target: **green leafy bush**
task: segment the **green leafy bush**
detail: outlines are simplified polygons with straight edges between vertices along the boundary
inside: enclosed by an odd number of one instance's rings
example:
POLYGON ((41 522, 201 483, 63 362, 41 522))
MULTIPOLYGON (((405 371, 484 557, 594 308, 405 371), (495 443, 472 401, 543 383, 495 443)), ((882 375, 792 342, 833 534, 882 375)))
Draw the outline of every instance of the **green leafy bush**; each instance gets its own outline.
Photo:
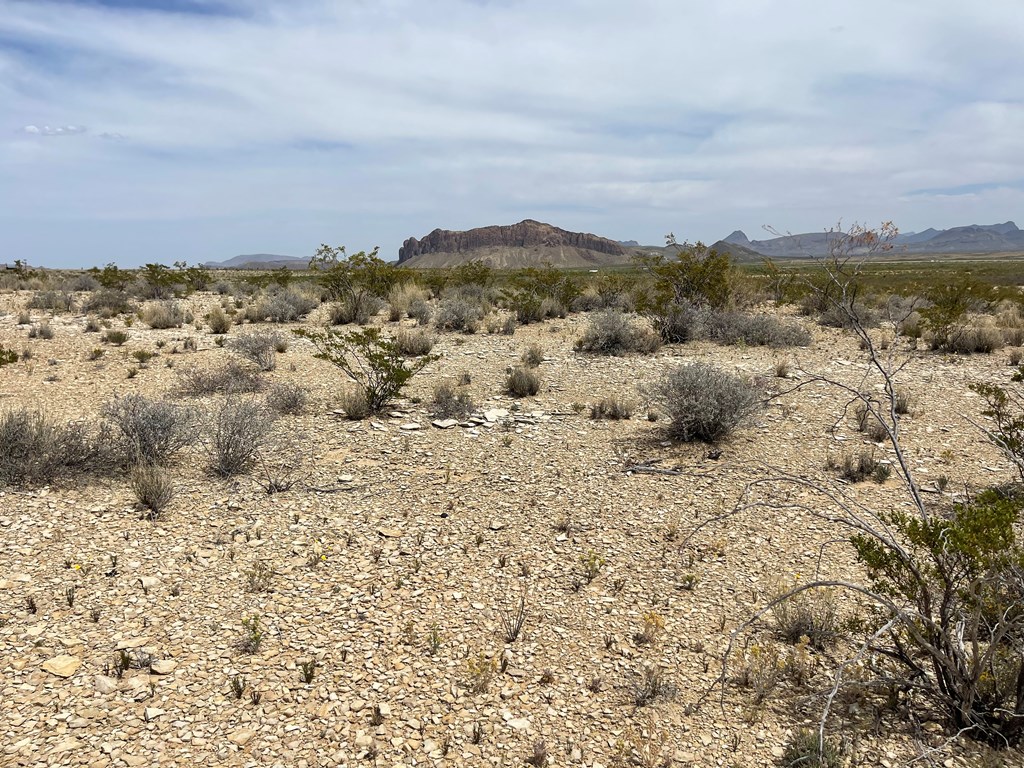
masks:
POLYGON ((327 361, 341 369, 363 395, 370 412, 377 413, 384 409, 401 391, 418 371, 439 358, 433 355, 423 355, 408 359, 404 357, 398 344, 393 340, 382 335, 379 328, 372 327, 359 329, 344 334, 333 330, 296 329, 294 333, 310 341, 316 349, 315 357, 327 361))

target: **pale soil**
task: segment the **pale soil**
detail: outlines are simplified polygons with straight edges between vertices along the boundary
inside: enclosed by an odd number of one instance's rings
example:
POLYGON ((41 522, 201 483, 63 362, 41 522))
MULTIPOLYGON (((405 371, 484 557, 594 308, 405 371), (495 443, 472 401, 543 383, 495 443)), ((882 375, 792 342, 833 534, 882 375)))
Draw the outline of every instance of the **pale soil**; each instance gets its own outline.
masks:
MULTIPOLYGON (((772 387, 794 385, 814 371, 855 384, 863 373, 863 353, 842 333, 814 327, 815 344, 795 351, 673 345, 650 357, 597 358, 571 351, 587 318, 580 316, 518 329, 513 337, 442 335, 434 350, 444 356, 417 376, 399 404, 402 415, 353 424, 331 413, 344 380, 297 338, 267 379, 302 383, 313 393, 306 415, 280 418, 268 466, 296 465, 294 489, 269 497, 259 485, 260 469, 230 482, 208 475, 201 445, 172 465, 179 495, 158 522, 142 521, 123 476, 0 496, 0 765, 368 765, 371 745, 378 765, 522 765, 536 740, 545 741, 553 765, 609 766, 630 746, 681 766, 774 766, 792 728, 810 721, 818 705, 793 709, 806 692, 786 682, 759 708, 748 690, 730 686, 721 706, 717 693, 694 715, 686 711, 718 674, 717 660, 731 631, 761 606, 773 583, 811 575, 821 546, 841 533, 804 514, 750 509, 681 543, 696 524, 733 506, 746 482, 777 470, 825 480, 825 455, 864 444, 848 420, 831 436, 843 402, 836 391, 818 383, 778 400, 709 459, 706 446, 667 445, 636 387, 678 362, 703 359, 737 372, 765 375, 772 387), (472 398, 484 408, 520 408, 516 427, 434 429, 425 404, 439 378, 470 372, 472 398), (503 372, 534 341, 546 350, 541 394, 517 402, 502 393, 503 372), (661 666, 677 695, 638 710, 628 687, 645 665, 661 666), (572 409, 607 394, 629 397, 640 406, 630 422, 595 422, 572 409), (100 678, 120 647, 147 649, 167 674, 129 670, 121 680, 100 678), (513 603, 524 584, 528 591, 524 636, 506 646, 496 609, 513 603), (486 692, 470 693, 468 661, 508 659, 486 692), (255 655, 241 652, 242 619, 259 615, 267 635, 255 655), (260 560, 277 570, 269 592, 247 592, 245 572, 260 560), (592 551, 606 562, 596 580, 574 592, 583 556, 592 551), (650 611, 663 618, 666 628, 653 646, 633 640, 650 611), (42 664, 61 655, 82 662, 67 678, 45 671, 42 664), (655 459, 680 475, 626 473, 625 466, 655 459), (298 666, 311 658, 319 664, 312 684, 302 683, 298 666), (242 674, 249 685, 240 701, 231 697, 229 679, 242 674), (776 360, 791 360, 791 380, 771 379, 776 360), (435 656, 426 647, 434 625, 441 640, 435 656), (682 587, 690 572, 699 579, 692 592, 682 587), (370 724, 374 705, 381 708, 381 724, 370 724), (568 535, 556 528, 563 517, 572 522, 568 535), (594 676, 604 680, 600 691, 587 689, 594 676), (77 586, 70 608, 64 591, 77 586)), ((57 316, 54 340, 29 340, 15 319, 28 294, 0 295, 0 346, 32 349, 35 358, 0 368, 0 407, 39 406, 57 418, 94 418, 102 404, 119 393, 173 394, 177 368, 225 360, 233 354, 193 327, 153 332, 135 321, 127 346, 87 362, 99 335, 82 333, 82 316, 57 316), (128 351, 155 348, 158 338, 168 344, 133 380, 126 377, 128 351), (186 337, 195 337, 199 351, 169 354, 186 337)), ((1011 479, 1010 469, 969 422, 981 408, 968 382, 1007 379, 1006 353, 957 359, 921 352, 901 378, 915 399, 914 415, 905 420, 905 444, 923 485, 947 474, 950 490, 1011 479)), ((855 765, 903 765, 944 736, 930 724, 918 742, 907 728, 884 720, 876 731, 867 723, 846 733, 857 737, 855 765)), ((899 483, 848 486, 853 497, 879 510, 902 503, 899 483)), ((849 576, 856 568, 844 544, 825 547, 823 574, 849 576)), ((954 743, 934 754, 938 764, 978 765, 973 750, 954 743)), ((770 618, 753 632, 757 643, 792 653, 772 637, 770 618)))

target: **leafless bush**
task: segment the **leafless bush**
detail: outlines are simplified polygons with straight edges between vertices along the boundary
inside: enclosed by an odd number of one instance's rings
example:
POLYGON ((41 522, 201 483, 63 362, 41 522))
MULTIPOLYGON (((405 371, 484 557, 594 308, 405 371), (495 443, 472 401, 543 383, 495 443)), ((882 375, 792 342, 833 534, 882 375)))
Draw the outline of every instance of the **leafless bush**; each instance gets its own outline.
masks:
POLYGON ((750 346, 765 346, 774 347, 807 346, 811 340, 811 334, 796 322, 780 320, 770 315, 750 315, 740 312, 718 311, 707 311, 703 324, 703 332, 709 339, 722 344, 744 344, 750 346))
POLYGON ((479 328, 485 313, 481 305, 466 298, 446 298, 441 304, 435 319, 435 327, 442 331, 460 331, 471 334, 476 332, 479 328))
POLYGON ((588 326, 575 346, 577 350, 603 354, 620 355, 629 352, 652 353, 661 346, 661 340, 652 329, 633 320, 617 310, 604 310, 592 316, 588 326))
POLYGON ((184 314, 177 302, 167 301, 146 304, 141 313, 141 320, 152 329, 163 329, 181 327, 184 321, 184 314))
POLYGON ((276 368, 276 350, 282 344, 286 344, 283 336, 276 332, 257 332, 242 335, 231 342, 231 348, 237 353, 256 364, 261 371, 269 372, 276 368))
POLYGON ((319 301, 307 294, 297 289, 291 288, 282 288, 265 295, 246 309, 246 317, 253 322, 259 322, 266 321, 278 323, 293 322, 305 316, 319 305, 319 301))
POLYGON ((543 347, 537 344, 531 344, 523 353, 521 357, 522 363, 527 366, 533 368, 539 367, 544 360, 545 355, 543 347))
POLYGON ((268 392, 266 397, 268 407, 276 413, 284 415, 296 415, 304 412, 309 400, 309 394, 307 389, 296 384, 283 383, 273 385, 268 392))
MULTIPOLYGON (((822 589, 802 592, 793 597, 774 603, 771 610, 779 635, 790 644, 798 644, 804 637, 809 645, 818 650, 823 650, 837 639, 839 632, 839 614, 838 603, 834 590, 822 589)), ((789 590, 780 588, 772 595, 773 599, 785 594, 789 590)))
POLYGON ((340 404, 345 413, 347 419, 357 421, 367 418, 371 414, 371 409, 365 391, 357 387, 348 389, 343 392, 340 398, 340 404))
POLYGON ((443 419, 455 418, 461 420, 473 413, 475 406, 468 392, 455 386, 451 381, 445 380, 438 383, 435 388, 431 405, 433 414, 436 418, 443 419))
POLYGON ((138 394, 130 394, 111 401, 102 407, 102 416, 111 429, 112 447, 119 456, 128 463, 155 464, 165 463, 176 453, 191 444, 196 439, 196 419, 191 411, 166 401, 152 400, 138 394))
POLYGON ((384 305, 383 300, 368 292, 357 292, 353 294, 344 296, 340 302, 331 305, 329 315, 331 325, 341 325, 350 324, 365 325, 369 323, 371 317, 377 314, 384 305))
POLYGON ((68 480, 81 473, 95 468, 100 452, 98 446, 90 437, 85 427, 78 424, 62 424, 51 421, 42 411, 23 409, 0 412, 0 485, 23 486, 36 486, 59 480, 68 480))
POLYGON ((209 426, 209 444, 213 472, 224 477, 233 476, 246 470, 265 443, 271 431, 273 418, 265 406, 254 400, 243 400, 230 397, 214 410, 209 426))
POLYGON ((389 320, 398 321, 405 315, 413 316, 411 311, 414 305, 418 306, 426 303, 429 298, 429 292, 424 288, 413 283, 406 282, 392 287, 388 294, 389 314, 389 320))
POLYGON ((426 325, 430 322, 432 314, 432 310, 428 301, 419 299, 412 302, 407 310, 409 317, 416 320, 419 325, 426 325))
POLYGON ((756 389, 747 381, 703 363, 695 363, 682 366, 665 374, 662 379, 646 391, 669 416, 669 432, 675 438, 685 442, 695 440, 714 442, 725 437, 761 409, 762 401, 756 389))
POLYGON ((97 291, 92 294, 85 306, 86 311, 98 314, 103 317, 110 317, 121 314, 127 314, 133 311, 135 306, 131 298, 125 291, 107 288, 97 291))
POLYGON ((36 292, 29 301, 27 305, 29 309, 37 309, 48 310, 54 312, 69 312, 73 309, 74 303, 74 296, 66 291, 48 290, 36 292))
POLYGON ((263 382, 258 371, 243 365, 234 360, 229 360, 218 367, 207 368, 187 367, 180 369, 178 375, 178 386, 183 394, 196 397, 214 394, 252 393, 262 390, 263 382))

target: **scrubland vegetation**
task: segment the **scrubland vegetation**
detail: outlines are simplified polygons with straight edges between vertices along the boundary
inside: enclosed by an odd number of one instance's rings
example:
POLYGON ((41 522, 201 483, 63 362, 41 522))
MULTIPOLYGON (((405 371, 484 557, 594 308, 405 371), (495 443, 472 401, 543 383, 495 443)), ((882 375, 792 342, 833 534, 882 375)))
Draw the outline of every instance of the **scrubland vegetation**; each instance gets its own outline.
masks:
MULTIPOLYGON (((47 714, 108 707, 137 731, 174 720, 209 723, 195 748, 217 763, 290 737, 281 727, 297 711, 317 727, 303 731, 296 753, 344 764, 473 762, 485 758, 532 764, 833 766, 871 764, 1019 765, 1024 719, 1024 553, 1019 536, 1024 494, 1024 297, 1011 269, 943 263, 929 268, 883 260, 893 230, 856 228, 836 237, 832 255, 816 262, 740 268, 702 245, 677 244, 628 270, 581 274, 539 267, 498 274, 479 262, 444 271, 412 272, 384 262, 376 254, 323 245, 308 272, 212 273, 186 264, 67 273, 19 269, 0 277, 0 516, 7 564, 0 574, 0 644, 12 682, 0 714, 34 726, 32 741, 7 740, 6 760, 54 750, 41 725, 47 714)), ((88 723, 66 736, 95 751, 107 737, 88 723)))

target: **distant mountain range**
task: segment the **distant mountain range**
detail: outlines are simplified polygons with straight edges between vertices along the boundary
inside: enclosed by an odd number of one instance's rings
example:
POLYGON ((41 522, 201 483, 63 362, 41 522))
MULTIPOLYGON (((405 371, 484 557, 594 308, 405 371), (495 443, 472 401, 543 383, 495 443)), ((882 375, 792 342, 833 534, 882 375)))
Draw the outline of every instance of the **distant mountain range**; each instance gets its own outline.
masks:
MULTIPOLYGON (((897 236, 893 242, 896 253, 943 254, 967 254, 1024 252, 1024 230, 1019 229, 1014 222, 1009 221, 1001 224, 960 226, 944 230, 930 228, 921 232, 904 233, 897 236)), ((835 234, 824 232, 789 235, 762 240, 750 240, 744 232, 737 230, 719 243, 741 248, 755 254, 776 258, 794 258, 826 255, 829 251, 829 245, 835 238, 835 234)))
POLYGON ((293 269, 302 270, 308 268, 309 257, 300 257, 272 254, 244 254, 219 262, 206 262, 203 266, 213 269, 250 269, 265 270, 286 267, 293 269))

